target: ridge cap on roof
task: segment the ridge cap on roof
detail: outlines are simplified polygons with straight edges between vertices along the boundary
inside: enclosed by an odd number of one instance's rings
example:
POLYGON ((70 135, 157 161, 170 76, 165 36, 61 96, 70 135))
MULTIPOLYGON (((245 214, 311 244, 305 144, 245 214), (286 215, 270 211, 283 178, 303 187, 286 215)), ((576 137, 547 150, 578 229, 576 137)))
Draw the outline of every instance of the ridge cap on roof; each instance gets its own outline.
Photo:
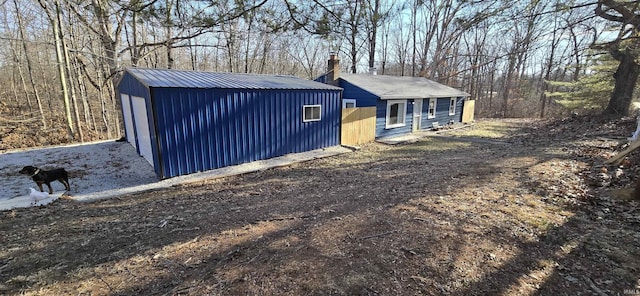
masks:
POLYGON ((223 72, 217 72, 193 70, 171 69, 136 67, 126 67, 125 71, 144 84, 148 87, 182 87, 205 88, 232 88, 255 89, 268 89, 266 88, 300 90, 304 89, 315 90, 341 90, 341 88, 292 75, 278 74, 243 73, 223 72))
MULTIPOLYGON (((390 84, 399 84, 405 83, 407 88, 413 88, 415 83, 420 83, 422 87, 428 88, 433 92, 423 95, 416 95, 415 97, 428 97, 471 96, 462 90, 427 78, 422 76, 408 76, 386 75, 374 75, 366 73, 345 73, 339 78, 373 94, 377 95, 382 99, 396 97, 414 97, 407 92, 412 92, 408 89, 404 89, 399 91, 389 91, 384 85, 388 88, 390 84), (384 79, 392 80, 388 83, 384 84, 384 79), (397 94, 398 92, 403 94, 397 94)), ((403 87, 399 85, 394 86, 403 87)))

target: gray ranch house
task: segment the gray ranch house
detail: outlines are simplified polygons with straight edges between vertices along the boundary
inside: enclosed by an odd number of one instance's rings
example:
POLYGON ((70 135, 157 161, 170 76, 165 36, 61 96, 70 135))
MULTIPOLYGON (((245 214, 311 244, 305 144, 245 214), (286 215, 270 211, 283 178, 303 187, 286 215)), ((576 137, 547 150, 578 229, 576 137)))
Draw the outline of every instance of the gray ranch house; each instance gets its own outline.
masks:
POLYGON ((339 60, 336 55, 331 55, 328 64, 329 72, 316 80, 343 88, 342 108, 359 107, 376 107, 376 124, 375 138, 379 139, 407 134, 420 130, 432 129, 454 123, 462 122, 463 101, 471 95, 463 91, 420 77, 377 75, 373 72, 369 74, 340 74, 339 60))

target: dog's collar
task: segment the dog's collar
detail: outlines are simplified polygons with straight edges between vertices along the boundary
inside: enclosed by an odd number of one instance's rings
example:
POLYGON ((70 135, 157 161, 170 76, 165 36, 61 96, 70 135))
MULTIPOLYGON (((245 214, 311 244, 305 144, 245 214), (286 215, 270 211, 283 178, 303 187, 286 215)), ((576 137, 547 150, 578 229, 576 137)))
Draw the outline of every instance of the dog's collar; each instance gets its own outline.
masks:
POLYGON ((40 172, 40 169, 38 169, 30 176, 32 177, 36 175, 40 172))

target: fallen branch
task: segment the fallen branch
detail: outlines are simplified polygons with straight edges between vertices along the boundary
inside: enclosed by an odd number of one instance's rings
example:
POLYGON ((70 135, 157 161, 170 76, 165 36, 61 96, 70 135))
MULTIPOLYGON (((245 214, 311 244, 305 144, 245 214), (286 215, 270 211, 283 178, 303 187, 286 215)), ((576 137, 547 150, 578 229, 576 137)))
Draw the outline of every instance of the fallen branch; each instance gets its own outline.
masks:
POLYGON ((392 234, 397 232, 397 230, 391 230, 393 231, 389 231, 377 234, 367 236, 360 238, 359 239, 359 240, 363 240, 367 239, 374 238, 387 235, 392 234))
POLYGON ((109 290, 110 294, 113 293, 114 290, 110 284, 105 280, 102 277, 99 273, 95 272, 94 273, 94 274, 98 279, 99 280, 105 284, 109 290))
POLYGON ((615 162, 622 158, 631 152, 635 150, 640 147, 640 140, 635 140, 635 141, 631 143, 629 147, 628 147, 624 150, 608 160, 604 163, 610 164, 615 162))
POLYGON ((19 123, 17 124, 23 123, 36 121, 39 119, 35 117, 22 120, 7 119, 7 118, 0 117, 0 122, 7 123, 19 123))
POLYGON ((171 233, 181 231, 195 231, 200 230, 200 227, 195 227, 191 228, 177 228, 173 229, 167 233, 171 233))
POLYGON ((286 217, 278 217, 261 220, 257 220, 256 223, 263 222, 264 222, 283 221, 301 219, 306 219, 314 217, 313 215, 305 215, 303 216, 295 217, 297 216, 286 217))

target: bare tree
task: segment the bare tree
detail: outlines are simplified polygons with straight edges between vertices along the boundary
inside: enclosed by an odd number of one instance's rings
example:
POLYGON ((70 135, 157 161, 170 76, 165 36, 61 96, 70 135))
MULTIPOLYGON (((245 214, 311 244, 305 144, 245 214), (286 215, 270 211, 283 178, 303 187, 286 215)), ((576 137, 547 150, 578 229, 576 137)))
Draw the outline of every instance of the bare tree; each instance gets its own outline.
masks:
POLYGON ((323 45, 319 38, 310 38, 301 34, 295 34, 289 38, 294 39, 294 43, 300 46, 289 48, 289 55, 298 63, 302 66, 306 77, 310 79, 314 79, 326 70, 325 68, 326 52, 328 52, 327 46, 323 45))
POLYGON ((549 47, 550 51, 548 52, 546 64, 544 65, 542 73, 543 77, 541 82, 540 101, 541 105, 540 110, 540 117, 544 119, 547 105, 547 98, 546 93, 549 87, 548 82, 551 78, 551 74, 556 64, 555 60, 556 56, 556 51, 560 42, 560 38, 557 38, 563 33, 559 31, 559 24, 560 20, 555 16, 552 21, 553 22, 550 43, 549 47))
POLYGON ((531 0, 531 2, 518 2, 523 6, 515 5, 509 12, 512 14, 507 14, 507 19, 512 20, 506 32, 509 37, 507 49, 507 61, 502 91, 502 97, 503 103, 501 112, 503 116, 509 116, 509 101, 516 81, 521 75, 520 71, 525 65, 527 57, 535 41, 540 36, 540 30, 538 30, 539 20, 542 15, 541 13, 545 8, 546 3, 536 0, 531 0))
POLYGON ((414 0, 411 4, 411 26, 413 50, 412 51, 412 67, 411 76, 416 76, 416 68, 417 62, 416 64, 417 52, 417 36, 416 38, 417 30, 417 13, 420 5, 422 5, 423 0, 414 0))
POLYGON ((448 52, 460 35, 461 31, 456 28, 454 22, 468 5, 465 1, 460 2, 452 0, 439 0, 437 1, 425 1, 423 4, 423 13, 426 17, 423 21, 424 25, 424 34, 422 38, 422 42, 420 66, 420 74, 434 79, 439 80, 438 73, 446 62, 448 52))
POLYGON ((389 56, 389 33, 391 29, 390 23, 385 25, 383 25, 383 34, 381 40, 382 45, 381 58, 381 74, 385 76, 387 63, 389 56))
POLYGON ((379 0, 367 0, 362 4, 364 5, 363 9, 365 14, 365 20, 364 25, 366 32, 366 37, 368 45, 368 65, 370 69, 375 67, 376 46, 378 39, 378 29, 391 18, 394 8, 394 2, 391 2, 386 5, 379 0))
POLYGON ((363 26, 365 21, 365 12, 364 1, 358 0, 353 1, 349 1, 342 7, 344 15, 346 15, 345 19, 341 20, 344 37, 349 46, 348 55, 350 57, 351 67, 351 73, 357 73, 357 63, 358 65, 360 51, 364 45, 364 40, 360 37, 364 30, 363 26))
POLYGON ((56 57, 58 66, 60 86, 62 91, 64 106, 64 112, 67 124, 68 135, 70 139, 74 139, 74 125, 71 112, 71 106, 69 93, 68 78, 65 59, 65 46, 63 42, 61 15, 62 14, 58 0, 53 0, 53 4, 45 0, 38 0, 50 21, 52 26, 54 41, 55 41, 56 57))
MULTIPOLYGON (((35 97, 42 124, 45 129, 46 129, 48 125, 45 118, 41 99, 38 87, 36 85, 34 75, 33 65, 29 54, 26 34, 25 33, 25 28, 23 20, 23 13, 21 13, 17 0, 14 0, 13 2, 15 9, 16 14, 16 18, 18 26, 19 36, 21 40, 22 46, 24 53, 25 60, 27 65, 27 71, 29 79, 30 86, 32 90, 35 97)), ((27 96, 28 99, 28 93, 27 96)))
POLYGON ((480 98, 484 88, 483 87, 482 70, 484 65, 493 59, 488 55, 487 40, 489 37, 489 32, 490 26, 488 22, 483 22, 469 29, 466 33, 462 35, 462 43, 466 52, 465 56, 467 60, 466 65, 468 69, 468 81, 466 86, 473 99, 477 99, 480 98))
POLYGON ((76 17, 84 27, 95 35, 100 44, 101 48, 99 53, 92 55, 98 65, 95 69, 100 76, 99 82, 108 82, 106 88, 100 85, 98 89, 107 93, 101 92, 103 111, 103 118, 108 136, 112 138, 112 128, 115 128, 115 135, 120 136, 120 117, 114 112, 120 108, 116 108, 120 101, 115 98, 115 86, 118 78, 119 64, 118 66, 119 54, 119 49, 121 42, 121 36, 125 23, 127 13, 119 13, 119 11, 126 11, 126 8, 108 0, 92 0, 88 5, 85 3, 77 3, 66 0, 67 7, 73 12, 76 17), (109 105, 109 109, 104 108, 109 105), (105 98, 108 102, 104 102, 105 98), (87 7, 91 9, 84 9, 87 7))

